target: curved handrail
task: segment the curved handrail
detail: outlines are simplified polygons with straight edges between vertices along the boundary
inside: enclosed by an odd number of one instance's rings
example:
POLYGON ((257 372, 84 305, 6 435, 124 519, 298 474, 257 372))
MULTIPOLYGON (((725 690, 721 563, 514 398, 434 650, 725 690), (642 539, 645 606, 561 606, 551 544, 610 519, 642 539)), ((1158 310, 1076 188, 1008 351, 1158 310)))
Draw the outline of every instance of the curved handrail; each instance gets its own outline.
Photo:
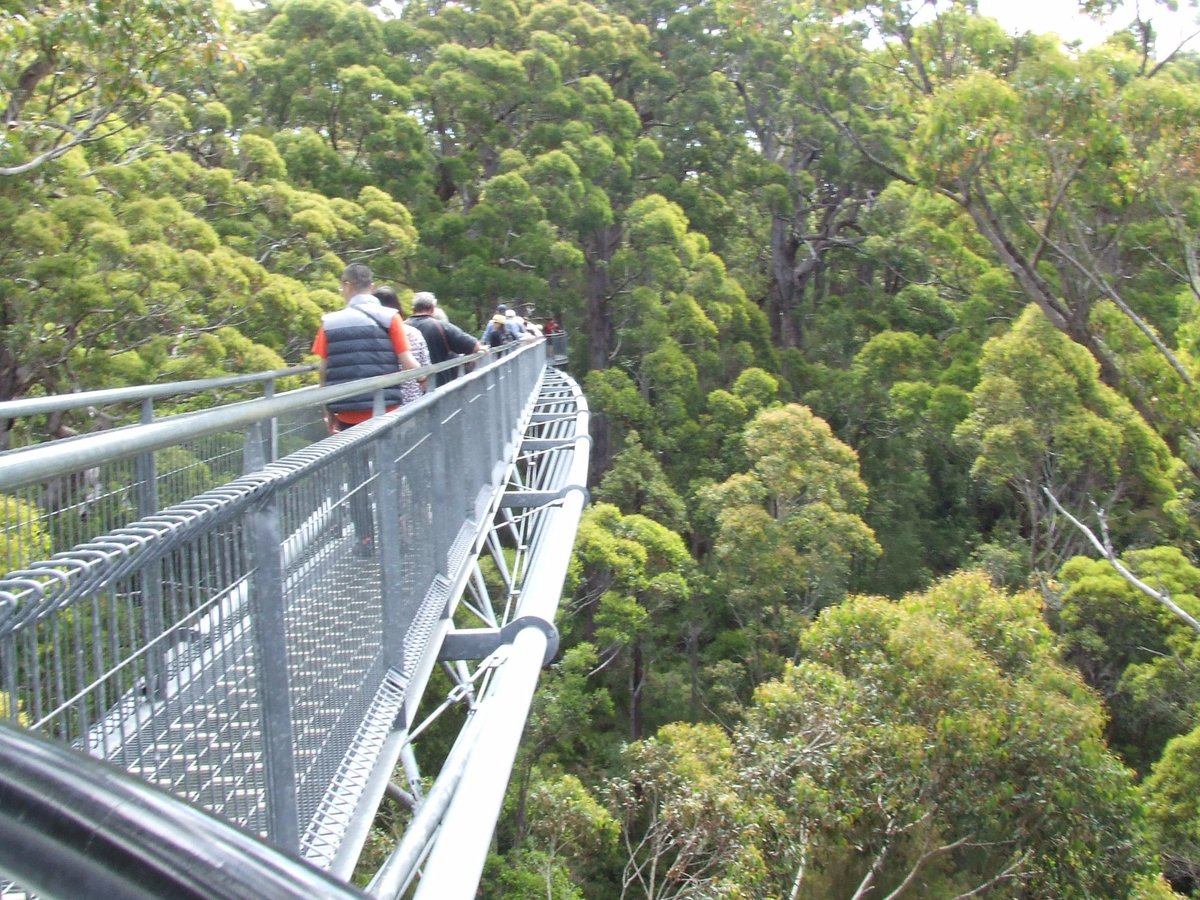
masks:
POLYGON ((298 898, 363 898, 365 894, 302 860, 275 849, 258 838, 101 760, 93 759, 33 733, 0 721, 0 862, 0 871, 37 895, 48 898, 107 897, 197 900, 294 900, 298 898))

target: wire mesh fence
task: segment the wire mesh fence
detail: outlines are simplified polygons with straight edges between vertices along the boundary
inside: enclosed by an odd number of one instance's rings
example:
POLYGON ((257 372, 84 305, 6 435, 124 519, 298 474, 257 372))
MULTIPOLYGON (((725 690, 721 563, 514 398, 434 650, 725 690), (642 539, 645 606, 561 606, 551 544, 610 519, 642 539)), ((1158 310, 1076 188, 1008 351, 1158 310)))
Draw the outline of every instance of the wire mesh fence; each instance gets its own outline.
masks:
POLYGON ((345 782, 360 784, 372 761, 361 745, 378 735, 373 718, 391 723, 416 650, 399 638, 427 606, 462 546, 505 479, 505 465, 544 364, 542 352, 519 352, 407 407, 319 441, 213 489, 205 481, 244 467, 231 439, 219 434, 211 442, 206 461, 204 477, 180 453, 155 452, 182 462, 155 466, 162 477, 179 479, 157 486, 162 511, 138 516, 138 459, 104 477, 130 480, 86 528, 104 524, 103 534, 59 549, 83 530, 48 525, 41 483, 6 496, 20 525, 5 531, 10 574, 0 581, 0 714, 109 761, 293 850, 327 863, 356 809, 346 798, 345 782), (161 503, 193 487, 200 488, 179 502, 161 503))
MULTIPOLYGON (((323 417, 317 406, 296 409, 268 422, 253 438, 241 429, 195 437, 135 458, 122 458, 60 472, 44 481, 6 490, 0 496, 0 570, 10 571, 63 550, 234 479, 253 466, 284 455, 324 437, 323 417), (246 455, 251 439, 261 443, 246 455)), ((0 403, 0 422, 8 450, 0 457, 30 451, 50 441, 70 443, 88 437, 61 423, 71 414, 107 432, 136 429, 139 424, 161 420, 164 413, 189 409, 218 399, 232 403, 265 394, 272 397, 278 384, 296 383, 313 368, 306 366, 274 373, 106 391, 0 403)))

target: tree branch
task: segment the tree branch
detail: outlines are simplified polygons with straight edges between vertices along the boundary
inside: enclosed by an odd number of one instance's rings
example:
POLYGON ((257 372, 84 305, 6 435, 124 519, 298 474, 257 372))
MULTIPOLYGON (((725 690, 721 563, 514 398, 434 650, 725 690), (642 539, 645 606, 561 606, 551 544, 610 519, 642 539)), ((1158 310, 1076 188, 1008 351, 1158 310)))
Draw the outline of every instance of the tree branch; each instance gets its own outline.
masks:
POLYGON ((1106 537, 1103 541, 1087 526, 1065 509, 1054 494, 1047 488, 1043 486, 1042 490, 1056 510, 1063 515, 1078 529, 1082 532, 1107 562, 1131 585, 1172 612, 1179 619, 1200 634, 1200 622, 1176 604, 1167 593, 1158 591, 1142 581, 1120 562, 1113 551, 1107 538, 1107 531, 1102 512, 1097 510, 1106 537))
POLYGON ((872 890, 875 879, 882 870, 891 847, 890 839, 896 832, 894 828, 894 820, 890 820, 886 828, 886 835, 890 841, 884 843, 869 869, 858 886, 851 900, 861 900, 872 890))
POLYGON ((1143 334, 1189 387, 1195 387, 1195 382, 1188 371, 1144 320, 1133 310, 1126 303, 1106 279, 1097 274, 1094 267, 1087 267, 1064 248, 1047 237, 1047 242, 1051 248, 1070 264, 1089 282, 1109 299, 1143 334))
POLYGON ((1020 869, 1024 864, 1028 856, 1028 852, 1021 854, 1012 864, 992 878, 970 890, 956 896, 953 900, 966 900, 971 897, 979 896, 1000 882, 1016 878, 1020 869))
POLYGON ((912 867, 904 879, 884 900, 895 900, 899 897, 910 887, 925 864, 935 858, 949 853, 966 843, 969 839, 969 835, 951 843, 931 849, 922 855, 912 867))

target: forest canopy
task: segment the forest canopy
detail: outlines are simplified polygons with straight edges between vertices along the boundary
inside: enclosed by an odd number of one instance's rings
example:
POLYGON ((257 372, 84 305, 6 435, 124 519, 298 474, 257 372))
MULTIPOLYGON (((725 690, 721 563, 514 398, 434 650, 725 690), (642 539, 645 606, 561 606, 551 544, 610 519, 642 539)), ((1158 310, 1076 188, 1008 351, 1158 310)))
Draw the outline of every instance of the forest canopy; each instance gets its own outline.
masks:
MULTIPOLYGON (((322 313, 338 307, 341 268, 362 261, 402 296, 432 289, 457 323, 478 333, 499 302, 568 330, 571 365, 593 411, 593 499, 575 547, 561 621, 564 653, 543 679, 482 890, 489 896, 1162 897, 1200 890, 1200 815, 1195 796, 1200 704, 1200 55, 1159 45, 1152 5, 1098 47, 1067 46, 1051 35, 1008 34, 967 0, 705 0, 668 4, 644 0, 413 0, 400 4, 299 0, 233 6, 222 0, 11 0, 0 32, 0 399, 273 369, 305 361, 322 313)), ((6 421, 0 448, 33 439, 37 424, 6 421)))

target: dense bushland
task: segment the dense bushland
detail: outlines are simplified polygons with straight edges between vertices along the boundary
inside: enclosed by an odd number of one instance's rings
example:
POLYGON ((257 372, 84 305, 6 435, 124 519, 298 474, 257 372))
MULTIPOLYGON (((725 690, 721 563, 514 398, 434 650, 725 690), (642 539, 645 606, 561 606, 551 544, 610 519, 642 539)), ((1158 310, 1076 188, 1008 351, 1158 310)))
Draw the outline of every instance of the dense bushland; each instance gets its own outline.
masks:
POLYGON ((1093 50, 1066 49, 1050 36, 1009 36, 965 2, 701 0, 407 2, 397 10, 341 0, 289 0, 236 11, 215 0, 14 2, 0 30, 0 398, 266 369, 303 360, 322 311, 336 307, 341 266, 362 260, 401 291, 434 290, 459 323, 475 329, 500 301, 563 323, 594 415, 594 503, 582 525, 563 608, 564 654, 544 678, 483 889, 489 896, 957 897, 1155 897, 1195 887, 1200 859, 1195 753, 1200 715, 1198 484, 1200 466, 1200 68, 1194 55, 1156 48, 1151 14, 1093 50))

